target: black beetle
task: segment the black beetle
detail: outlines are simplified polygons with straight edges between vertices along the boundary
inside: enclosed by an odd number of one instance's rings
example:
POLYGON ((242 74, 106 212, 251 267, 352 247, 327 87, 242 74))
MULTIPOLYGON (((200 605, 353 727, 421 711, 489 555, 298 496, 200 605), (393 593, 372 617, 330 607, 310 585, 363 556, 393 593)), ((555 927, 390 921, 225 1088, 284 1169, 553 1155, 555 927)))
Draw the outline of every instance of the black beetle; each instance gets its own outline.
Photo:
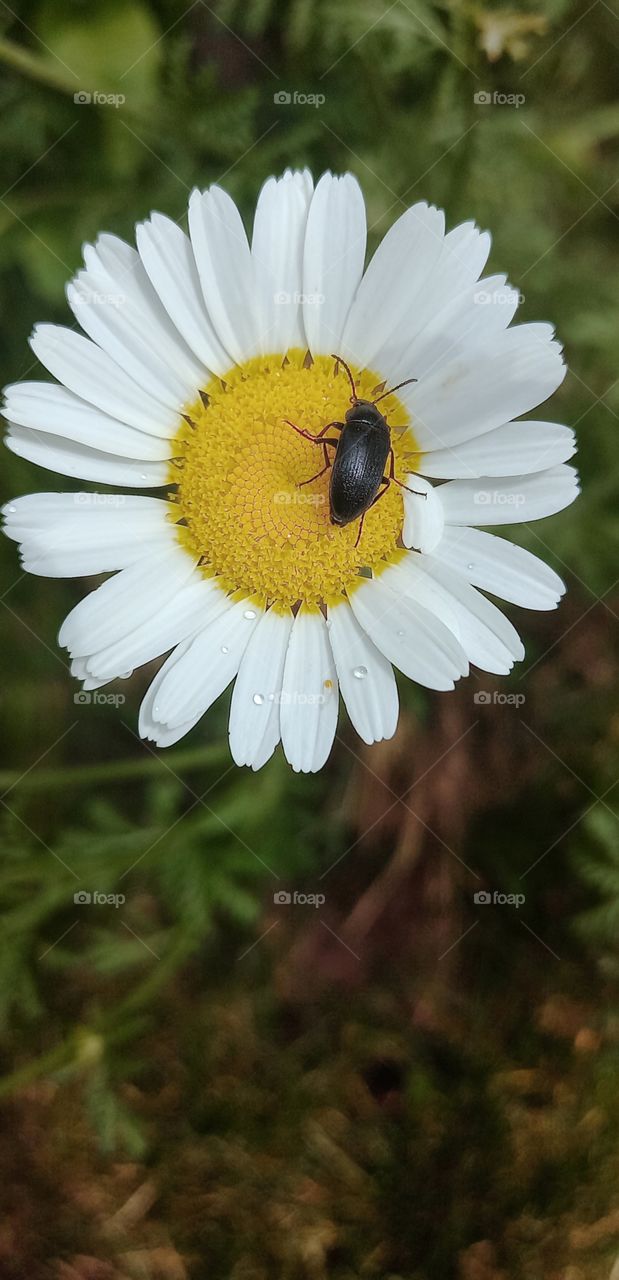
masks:
POLYGON ((318 478, 331 467, 329 490, 330 518, 332 524, 344 526, 361 517, 355 547, 359 543, 366 513, 384 494, 392 481, 410 492, 426 497, 418 491, 408 489, 395 475, 390 428, 385 417, 376 406, 384 398, 418 379, 410 378, 385 391, 372 402, 357 396, 351 370, 343 357, 333 354, 337 372, 339 365, 343 366, 349 378, 352 393, 350 397, 351 407, 345 414, 345 422, 334 421, 326 424, 315 436, 285 418, 288 424, 304 438, 323 447, 325 465, 318 473, 296 487, 303 487, 318 478), (326 438, 325 433, 331 428, 341 431, 339 438, 326 438), (336 445, 336 452, 332 460, 327 451, 327 445, 336 445), (389 476, 383 474, 389 458, 389 476))

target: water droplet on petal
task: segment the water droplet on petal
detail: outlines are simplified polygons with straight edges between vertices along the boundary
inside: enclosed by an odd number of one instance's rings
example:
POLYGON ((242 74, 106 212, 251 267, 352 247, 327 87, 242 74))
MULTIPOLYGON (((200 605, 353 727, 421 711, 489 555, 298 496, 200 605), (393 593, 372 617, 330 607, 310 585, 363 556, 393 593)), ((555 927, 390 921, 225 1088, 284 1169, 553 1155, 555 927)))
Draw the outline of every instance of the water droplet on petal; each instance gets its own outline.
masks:
POLYGON ((247 620, 252 620, 256 618, 256 611, 252 609, 248 609, 244 611, 243 617, 247 620))
POLYGON ((259 706, 263 704, 265 700, 264 695, 260 693, 254 693, 253 698, 253 703, 259 706))
POLYGON ((469 562, 466 567, 468 571, 472 571, 475 567, 474 563, 473 562, 469 562))
POLYGON ((10 514, 11 514, 15 513, 17 509, 15 505, 9 505, 7 509, 10 514))
POLYGON ((222 654, 226 654, 230 651, 229 650, 228 646, 222 645, 221 648, 221 652, 222 654))
POLYGON ((366 666, 358 666, 353 669, 353 676, 360 680, 364 679, 368 674, 366 666))
POLYGON ((397 637, 400 638, 404 637, 405 633, 404 630, 398 630, 397 633, 397 637))

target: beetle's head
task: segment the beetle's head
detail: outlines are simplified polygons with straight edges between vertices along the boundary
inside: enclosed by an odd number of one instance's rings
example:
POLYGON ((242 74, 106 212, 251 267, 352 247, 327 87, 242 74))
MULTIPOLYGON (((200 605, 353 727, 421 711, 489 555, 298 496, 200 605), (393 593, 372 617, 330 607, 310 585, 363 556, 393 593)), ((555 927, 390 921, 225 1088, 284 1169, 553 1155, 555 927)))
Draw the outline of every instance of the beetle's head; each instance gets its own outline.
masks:
POLYGON ((360 398, 351 399, 351 407, 346 411, 345 418, 346 422, 357 421, 361 419, 367 420, 368 414, 372 412, 373 408, 373 402, 360 398))
POLYGON ((360 398, 355 400, 345 414, 345 419, 347 423, 355 422, 358 424, 362 422, 369 427, 375 426, 383 422, 383 416, 375 406, 373 401, 360 398))

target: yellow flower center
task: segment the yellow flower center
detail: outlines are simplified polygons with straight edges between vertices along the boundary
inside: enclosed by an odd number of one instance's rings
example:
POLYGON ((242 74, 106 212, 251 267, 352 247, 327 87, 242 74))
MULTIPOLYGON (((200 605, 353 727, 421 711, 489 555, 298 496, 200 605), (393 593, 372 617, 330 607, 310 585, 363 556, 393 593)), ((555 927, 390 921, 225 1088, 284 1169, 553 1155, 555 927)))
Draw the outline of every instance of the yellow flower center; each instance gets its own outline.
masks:
MULTIPOLYGON (((209 383, 199 401, 189 406, 176 438, 176 455, 169 477, 177 487, 174 515, 183 544, 199 557, 204 574, 219 577, 226 588, 289 608, 300 602, 316 606, 351 592, 360 581, 360 570, 379 570, 398 557, 403 517, 403 498, 398 485, 390 484, 378 502, 366 513, 358 546, 359 519, 343 527, 331 523, 329 500, 330 467, 312 481, 325 465, 323 448, 299 435, 284 419, 315 435, 330 421, 342 422, 350 405, 351 388, 343 367, 336 373, 334 359, 320 355, 312 360, 299 348, 282 355, 254 358, 209 383)), ((410 455, 417 451, 406 410, 395 395, 388 395, 378 406, 390 424, 396 476, 401 480, 414 466, 410 455)), ((358 398, 372 400, 382 391, 384 381, 377 372, 352 370, 358 398)), ((326 431, 326 439, 340 439, 338 430, 326 431)), ((333 459, 336 447, 327 445, 328 458, 333 459)))

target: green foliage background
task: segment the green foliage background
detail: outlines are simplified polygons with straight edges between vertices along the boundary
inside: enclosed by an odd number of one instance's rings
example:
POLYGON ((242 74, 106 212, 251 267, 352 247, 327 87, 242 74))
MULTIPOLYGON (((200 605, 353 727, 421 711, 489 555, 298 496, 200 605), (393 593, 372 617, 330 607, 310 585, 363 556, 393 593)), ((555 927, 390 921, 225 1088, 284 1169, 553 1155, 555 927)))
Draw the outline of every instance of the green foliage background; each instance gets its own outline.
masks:
MULTIPOLYGON (((79 705, 55 638, 59 623, 89 584, 23 577, 12 545, 3 542, 1 808, 0 1054, 6 1227, 0 1231, 0 1274, 70 1280, 128 1277, 338 1278, 592 1280, 608 1275, 617 1252, 618 1052, 617 658, 619 218, 617 58, 619 16, 614 1, 533 0, 523 5, 411 0, 217 0, 211 5, 134 0, 17 2, 0 6, 0 364, 3 383, 37 375, 26 341, 35 320, 68 321, 63 287, 80 263, 80 246, 105 228, 131 239, 134 222, 157 208, 182 222, 189 189, 220 180, 249 218, 263 178, 291 164, 356 172, 366 193, 371 249, 405 206, 422 197, 445 207, 450 225, 472 217, 494 233, 490 270, 504 270, 524 294, 522 318, 554 321, 571 369, 548 415, 577 426, 584 495, 573 509, 516 536, 566 577, 569 596, 555 616, 519 616, 528 661, 502 688, 525 696, 524 709, 473 705, 473 683, 448 700, 403 687, 404 718, 393 746, 362 751, 345 722, 324 774, 299 780, 277 756, 257 778, 229 767, 225 698, 182 745, 159 757, 136 740, 137 706, 151 673, 135 673, 121 708, 79 705), (325 919, 274 910, 274 889, 316 890, 327 885, 325 919), (474 910, 475 888, 520 892, 532 866, 525 910, 474 910), (74 906, 79 889, 126 894, 123 908, 74 906), (476 103, 478 92, 525 95, 520 106, 476 103), (75 103, 75 93, 124 95, 120 106, 75 103), (325 95, 321 106, 277 102, 280 92, 325 95)), ((4 496, 70 485, 4 452, 4 496)))

